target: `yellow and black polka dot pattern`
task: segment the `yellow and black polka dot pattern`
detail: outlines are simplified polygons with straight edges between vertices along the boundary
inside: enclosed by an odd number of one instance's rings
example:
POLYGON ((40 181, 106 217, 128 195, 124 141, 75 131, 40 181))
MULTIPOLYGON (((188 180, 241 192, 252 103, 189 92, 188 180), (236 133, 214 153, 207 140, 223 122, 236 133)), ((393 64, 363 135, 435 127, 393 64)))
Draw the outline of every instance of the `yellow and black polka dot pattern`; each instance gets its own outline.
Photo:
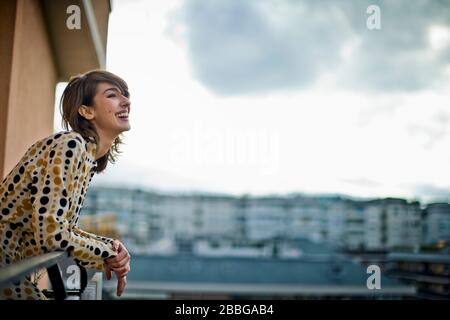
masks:
MULTIPOLYGON (((60 132, 39 141, 31 146, 16 166, 7 176, 0 185, 0 267, 16 262, 22 259, 57 250, 64 250, 68 252, 82 265, 88 268, 104 270, 104 259, 116 254, 112 249, 112 239, 106 238, 82 231, 77 226, 79 213, 82 207, 88 187, 95 172, 96 164, 95 158, 96 144, 86 140, 79 133, 71 132, 60 132)), ((42 293, 29 280, 26 279, 8 288, 0 290, 0 299, 45 299, 42 293)))

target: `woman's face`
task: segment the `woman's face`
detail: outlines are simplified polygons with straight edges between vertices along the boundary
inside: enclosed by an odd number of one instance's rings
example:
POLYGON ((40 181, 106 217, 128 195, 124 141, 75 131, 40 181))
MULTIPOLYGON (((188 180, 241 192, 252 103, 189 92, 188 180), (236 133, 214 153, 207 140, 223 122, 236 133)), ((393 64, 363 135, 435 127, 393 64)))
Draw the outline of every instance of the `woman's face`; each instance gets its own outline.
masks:
POLYGON ((117 136, 122 132, 130 130, 129 116, 130 108, 130 99, 122 94, 128 95, 128 93, 122 93, 118 87, 109 83, 102 82, 97 85, 96 94, 93 99, 94 108, 93 109, 94 116, 91 120, 94 124, 97 131, 110 136, 117 136))

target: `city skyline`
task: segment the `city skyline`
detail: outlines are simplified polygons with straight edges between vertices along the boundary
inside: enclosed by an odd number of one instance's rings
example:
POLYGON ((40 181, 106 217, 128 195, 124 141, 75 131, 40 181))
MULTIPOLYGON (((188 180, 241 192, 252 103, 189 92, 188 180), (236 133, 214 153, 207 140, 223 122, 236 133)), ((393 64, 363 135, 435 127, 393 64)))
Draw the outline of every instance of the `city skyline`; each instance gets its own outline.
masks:
POLYGON ((95 215, 107 217, 115 214, 122 236, 137 239, 143 244, 178 236, 194 238, 208 236, 238 240, 245 239, 255 241, 264 240, 305 238, 313 241, 326 242, 353 250, 360 247, 370 250, 375 250, 405 246, 411 247, 448 239, 449 233, 448 219, 450 210, 450 204, 429 204, 422 207, 419 202, 408 202, 407 200, 390 198, 385 199, 363 200, 335 197, 316 197, 301 195, 262 197, 239 197, 209 194, 178 194, 108 186, 92 188, 83 210, 86 220, 95 215))

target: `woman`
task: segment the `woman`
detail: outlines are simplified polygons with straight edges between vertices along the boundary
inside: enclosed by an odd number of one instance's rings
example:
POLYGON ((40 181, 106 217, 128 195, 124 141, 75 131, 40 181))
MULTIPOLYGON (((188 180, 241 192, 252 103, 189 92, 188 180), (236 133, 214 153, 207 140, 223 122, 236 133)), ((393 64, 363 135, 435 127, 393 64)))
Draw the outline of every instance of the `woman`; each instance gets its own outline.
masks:
MULTIPOLYGON (((82 75, 73 77, 68 84, 61 99, 61 109, 64 128, 72 131, 60 132, 40 140, 33 144, 0 185, 0 267, 16 262, 22 259, 57 250, 65 250, 82 266, 105 271, 108 281, 114 272, 118 278, 117 295, 121 296, 126 284, 126 276, 130 269, 130 257, 128 251, 120 241, 107 238, 82 231, 77 225, 80 211, 93 174, 104 171, 108 162, 114 163, 121 143, 120 134, 131 129, 128 119, 130 108, 128 88, 124 80, 109 72, 100 70, 95 70, 82 75)), ((15 283, 11 287, 0 289, 0 299, 46 299, 43 293, 27 277, 22 281, 15 283)))

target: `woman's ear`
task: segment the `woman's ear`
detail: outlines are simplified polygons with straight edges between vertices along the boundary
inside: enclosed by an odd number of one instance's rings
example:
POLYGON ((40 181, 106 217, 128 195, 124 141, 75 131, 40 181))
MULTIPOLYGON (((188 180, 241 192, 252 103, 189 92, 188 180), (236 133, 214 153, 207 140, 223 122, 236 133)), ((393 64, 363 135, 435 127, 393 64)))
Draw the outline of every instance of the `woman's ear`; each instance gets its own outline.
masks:
POLYGON ((94 108, 86 106, 87 105, 81 105, 78 110, 78 113, 83 117, 88 120, 90 120, 94 119, 94 108))

